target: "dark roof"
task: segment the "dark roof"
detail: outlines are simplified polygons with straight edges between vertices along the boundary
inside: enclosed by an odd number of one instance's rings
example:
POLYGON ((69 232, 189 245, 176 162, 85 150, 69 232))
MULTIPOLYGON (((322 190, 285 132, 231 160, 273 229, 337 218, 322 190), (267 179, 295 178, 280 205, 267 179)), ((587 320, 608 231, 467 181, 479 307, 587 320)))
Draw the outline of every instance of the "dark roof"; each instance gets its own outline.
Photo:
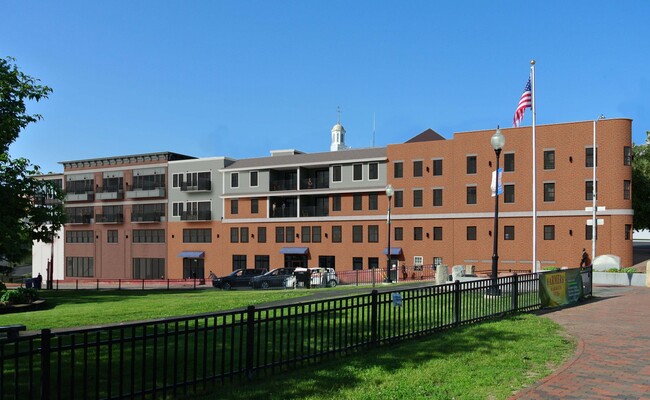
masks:
POLYGON ((446 140, 446 139, 431 129, 429 128, 406 142, 404 143, 411 143, 422 142, 442 140, 446 140))
POLYGON ((281 155, 259 158, 240 159, 225 168, 229 170, 260 168, 279 168, 310 165, 329 165, 337 163, 349 163, 358 161, 377 160, 386 160, 386 147, 376 147, 374 148, 354 149, 316 153, 302 153, 285 155, 281 155))

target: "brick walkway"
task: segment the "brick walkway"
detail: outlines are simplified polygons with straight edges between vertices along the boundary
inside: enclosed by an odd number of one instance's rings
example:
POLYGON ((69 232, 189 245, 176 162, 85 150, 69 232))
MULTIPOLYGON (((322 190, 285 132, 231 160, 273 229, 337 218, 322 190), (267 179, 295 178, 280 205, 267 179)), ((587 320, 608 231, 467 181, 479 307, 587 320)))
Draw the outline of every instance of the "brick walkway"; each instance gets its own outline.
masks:
POLYGON ((594 298, 585 304, 548 313, 544 315, 565 327, 570 334, 577 338, 578 343, 576 355, 551 375, 532 386, 517 393, 511 399, 577 400, 590 399, 650 399, 650 288, 636 287, 614 287, 594 286, 594 298))

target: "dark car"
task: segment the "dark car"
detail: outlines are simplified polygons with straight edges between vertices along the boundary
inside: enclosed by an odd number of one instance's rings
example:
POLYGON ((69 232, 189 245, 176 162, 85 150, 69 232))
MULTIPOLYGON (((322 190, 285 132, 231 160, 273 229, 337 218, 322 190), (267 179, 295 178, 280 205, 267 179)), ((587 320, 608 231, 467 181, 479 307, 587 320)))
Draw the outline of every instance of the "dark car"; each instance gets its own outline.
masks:
POLYGON ((219 277, 212 280, 212 283, 215 288, 220 288, 226 290, 228 290, 234 287, 249 287, 249 282, 253 277, 261 275, 268 271, 265 269, 237 269, 230 274, 224 277, 219 277))
POLYGON ((287 286, 295 287, 295 277, 293 276, 294 268, 278 268, 259 276, 253 277, 250 281, 250 285, 255 289, 259 288, 266 289, 273 287, 289 287, 287 286))

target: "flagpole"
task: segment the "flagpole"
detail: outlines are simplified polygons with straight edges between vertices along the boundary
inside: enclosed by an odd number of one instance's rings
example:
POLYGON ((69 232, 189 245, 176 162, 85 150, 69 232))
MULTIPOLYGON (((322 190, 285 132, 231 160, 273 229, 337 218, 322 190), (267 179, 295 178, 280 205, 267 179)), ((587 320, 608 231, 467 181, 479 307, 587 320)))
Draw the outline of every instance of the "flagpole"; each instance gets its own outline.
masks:
POLYGON ((536 205, 537 201, 536 190, 536 117, 535 86, 535 60, 531 60, 531 76, 532 102, 531 106, 532 114, 532 148, 533 152, 532 157, 532 195, 533 199, 532 206, 532 218, 533 222, 532 226, 532 260, 533 264, 532 271, 537 273, 537 255, 536 248, 537 240, 536 236, 537 228, 537 216, 536 205))

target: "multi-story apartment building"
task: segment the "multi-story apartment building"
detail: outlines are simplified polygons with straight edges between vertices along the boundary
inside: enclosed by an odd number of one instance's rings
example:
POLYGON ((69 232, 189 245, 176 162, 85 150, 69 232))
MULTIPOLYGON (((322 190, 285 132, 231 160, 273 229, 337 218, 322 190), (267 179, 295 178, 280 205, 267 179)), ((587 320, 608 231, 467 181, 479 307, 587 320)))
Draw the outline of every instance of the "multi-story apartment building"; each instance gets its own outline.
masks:
MULTIPOLYGON (((495 130, 456 133, 449 141, 429 129, 404 143, 365 149, 348 149, 344 142, 345 129, 337 123, 332 130, 332 151, 306 154, 296 150, 271 151, 271 156, 238 160, 222 157, 196 159, 171 153, 64 162, 69 222, 66 226, 65 277, 122 278, 171 278, 206 277, 211 271, 219 275, 240 267, 319 266, 335 267, 339 271, 385 267, 389 251, 387 184, 395 189, 391 200, 390 251, 394 264, 474 264, 480 270, 491 269, 495 197, 491 197, 491 177, 497 159, 489 141, 495 130)), ((593 121, 536 126, 537 259, 543 266, 577 266, 583 248, 591 249, 591 213, 584 210, 592 205, 593 165, 597 165, 597 204, 606 209, 598 212, 596 254, 619 255, 623 267, 632 265, 631 140, 631 121, 627 119, 598 120, 597 156, 594 161, 593 121)), ((531 127, 501 129, 506 141, 501 157, 504 193, 499 199, 499 270, 532 270, 533 237, 532 180, 533 175, 531 127)))

